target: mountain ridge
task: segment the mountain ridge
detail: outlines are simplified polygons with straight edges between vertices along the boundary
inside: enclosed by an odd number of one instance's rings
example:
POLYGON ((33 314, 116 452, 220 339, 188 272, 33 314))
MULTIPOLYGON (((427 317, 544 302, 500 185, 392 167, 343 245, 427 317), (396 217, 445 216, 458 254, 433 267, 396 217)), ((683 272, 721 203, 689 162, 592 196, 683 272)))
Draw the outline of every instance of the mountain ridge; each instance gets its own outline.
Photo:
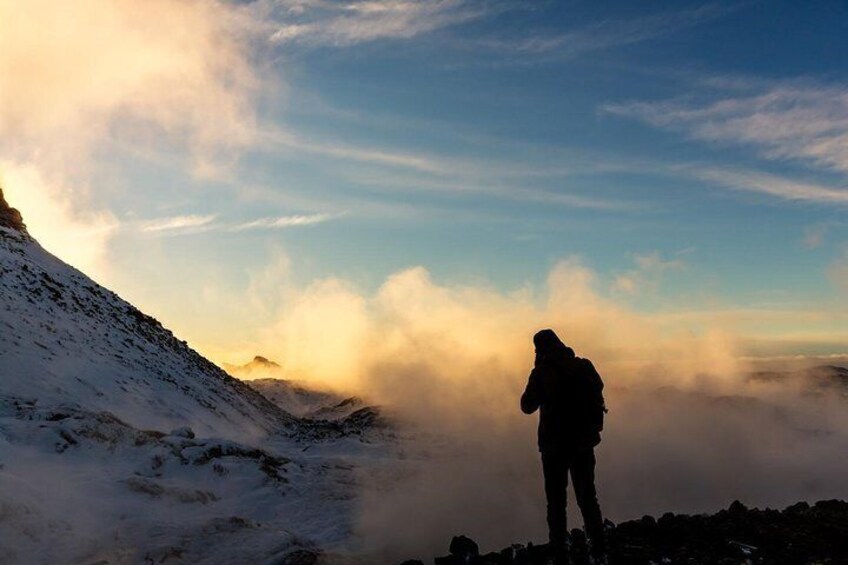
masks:
POLYGON ((47 252, 28 233, 0 226, 0 294, 4 307, 0 312, 0 352, 3 356, 4 394, 23 398, 34 397, 72 402, 94 410, 107 410, 139 426, 150 427, 158 421, 170 422, 171 427, 193 425, 208 429, 209 433, 228 435, 227 427, 259 428, 266 433, 296 426, 296 420, 239 379, 234 378, 192 349, 158 321, 47 252), (181 397, 180 407, 168 403, 181 397))

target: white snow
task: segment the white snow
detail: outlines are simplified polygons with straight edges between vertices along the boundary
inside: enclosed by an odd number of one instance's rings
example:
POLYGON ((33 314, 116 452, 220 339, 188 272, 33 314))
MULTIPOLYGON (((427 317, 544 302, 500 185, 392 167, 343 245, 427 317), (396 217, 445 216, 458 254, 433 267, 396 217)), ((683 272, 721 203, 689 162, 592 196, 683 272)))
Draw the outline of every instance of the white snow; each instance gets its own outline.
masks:
POLYGON ((156 321, 48 253, 24 233, 0 227, 0 532, 0 563, 38 564, 43 563, 281 563, 296 550, 338 550, 351 540, 356 499, 356 470, 388 454, 391 434, 377 412, 359 402, 267 381, 264 387, 299 403, 296 417, 197 354, 156 321))

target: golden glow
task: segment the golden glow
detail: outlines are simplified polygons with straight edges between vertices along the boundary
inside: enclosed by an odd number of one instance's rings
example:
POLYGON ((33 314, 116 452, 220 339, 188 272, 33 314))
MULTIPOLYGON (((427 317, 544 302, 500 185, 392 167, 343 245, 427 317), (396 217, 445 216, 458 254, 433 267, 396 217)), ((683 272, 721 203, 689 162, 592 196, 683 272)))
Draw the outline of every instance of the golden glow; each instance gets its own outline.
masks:
MULTIPOLYGON (((389 277, 373 296, 357 290, 353 285, 337 279, 320 280, 298 291, 281 278, 276 286, 265 281, 268 302, 279 306, 254 341, 233 343, 226 339, 200 347, 222 361, 239 362, 260 353, 281 363, 287 376, 342 388, 362 388, 377 396, 394 397, 392 387, 413 388, 414 382, 398 383, 393 375, 414 367, 441 382, 457 384, 462 381, 484 385, 492 392, 515 388, 532 363, 531 335, 541 327, 554 327, 579 354, 590 357, 619 383, 651 379, 654 383, 703 384, 701 374, 708 370, 716 388, 744 371, 738 358, 738 338, 731 326, 687 320, 682 324, 659 315, 639 313, 600 294, 595 274, 575 258, 558 263, 549 275, 545 288, 504 293, 484 286, 439 285, 423 267, 411 268, 389 277), (281 288, 286 289, 282 299, 271 296, 281 288)), ((251 297, 241 297, 243 304, 263 302, 254 285, 251 297)), ((390 399, 403 403, 407 394, 390 399)))
POLYGON ((117 225, 115 218, 106 212, 77 215, 69 197, 73 193, 61 184, 61 179, 52 182, 44 177, 34 165, 0 161, 0 180, 9 201, 22 211, 28 231, 46 248, 70 264, 97 278, 105 277, 107 270, 105 257, 107 242, 117 225))

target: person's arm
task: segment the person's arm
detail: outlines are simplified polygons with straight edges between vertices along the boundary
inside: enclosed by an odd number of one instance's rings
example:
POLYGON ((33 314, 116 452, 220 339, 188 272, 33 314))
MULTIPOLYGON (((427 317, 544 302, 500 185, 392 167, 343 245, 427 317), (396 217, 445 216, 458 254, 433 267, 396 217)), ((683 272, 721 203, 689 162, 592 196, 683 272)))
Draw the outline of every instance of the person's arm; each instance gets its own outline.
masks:
POLYGON ((532 414, 540 407, 542 398, 541 389, 539 381, 539 374, 537 369, 534 369, 530 374, 527 385, 524 392, 521 397, 520 403, 522 412, 526 414, 532 414))

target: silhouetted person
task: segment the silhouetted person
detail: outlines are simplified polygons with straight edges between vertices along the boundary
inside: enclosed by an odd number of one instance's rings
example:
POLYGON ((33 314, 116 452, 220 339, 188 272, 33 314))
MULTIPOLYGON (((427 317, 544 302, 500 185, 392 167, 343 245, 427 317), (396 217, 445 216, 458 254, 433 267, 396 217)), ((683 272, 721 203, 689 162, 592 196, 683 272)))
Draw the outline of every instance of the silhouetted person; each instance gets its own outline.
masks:
POLYGON ((595 465, 594 447, 599 444, 604 415, 603 382, 590 361, 575 356, 573 350, 565 345, 552 330, 546 329, 537 333, 533 339, 536 349, 535 367, 530 374, 527 386, 521 398, 521 410, 528 415, 540 409, 538 441, 543 467, 550 544, 557 563, 567 563, 566 491, 570 472, 577 501, 584 519, 586 533, 590 540, 593 555, 602 559, 606 551, 603 530, 603 520, 596 493, 594 477, 595 465))

